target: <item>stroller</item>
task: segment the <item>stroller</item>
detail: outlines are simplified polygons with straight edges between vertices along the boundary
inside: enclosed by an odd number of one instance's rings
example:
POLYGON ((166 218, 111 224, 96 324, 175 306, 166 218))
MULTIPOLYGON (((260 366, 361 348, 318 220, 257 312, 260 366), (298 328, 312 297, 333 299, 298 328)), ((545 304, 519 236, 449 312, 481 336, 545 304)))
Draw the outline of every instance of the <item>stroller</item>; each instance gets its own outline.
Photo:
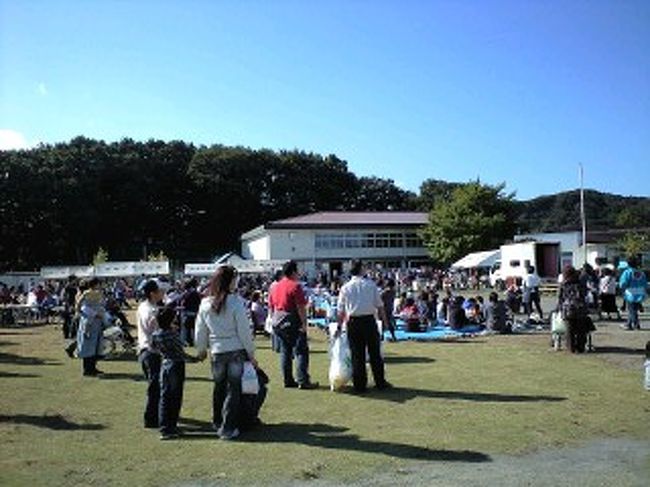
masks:
MULTIPOLYGON (((130 334, 128 330, 128 323, 125 324, 121 319, 109 313, 107 314, 108 322, 104 329, 99 347, 99 355, 104 358, 109 358, 115 356, 135 353, 135 340, 130 334)), ((74 358, 77 350, 77 341, 73 340, 64 348, 70 358, 74 358)), ((78 318, 75 318, 75 331, 78 324, 78 318)))

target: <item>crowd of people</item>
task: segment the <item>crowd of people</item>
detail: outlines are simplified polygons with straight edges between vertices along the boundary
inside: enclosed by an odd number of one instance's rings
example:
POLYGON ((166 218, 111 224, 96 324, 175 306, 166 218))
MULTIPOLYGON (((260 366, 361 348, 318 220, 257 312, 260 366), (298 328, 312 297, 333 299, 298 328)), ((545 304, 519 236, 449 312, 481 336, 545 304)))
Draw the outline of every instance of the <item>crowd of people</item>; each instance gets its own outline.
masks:
MULTIPOLYGON (((102 357, 102 335, 107 327, 119 325, 129 341, 135 342, 128 329, 132 327, 124 312, 130 298, 141 299, 137 312, 137 355, 147 382, 146 403, 143 419, 145 428, 159 428, 162 440, 179 435, 178 420, 182 402, 186 363, 210 359, 214 384, 212 423, 222 439, 236 439, 241 430, 259 423, 258 413, 265 398, 268 377, 255 360, 255 332, 271 333, 274 350, 278 352, 283 387, 307 390, 319 387, 309 374, 308 320, 323 312, 318 303, 329 302, 329 319, 337 323, 337 333, 347 331, 352 361, 352 387, 358 393, 366 393, 368 385, 366 362, 368 357, 376 389, 389 389, 379 344, 386 332, 388 339, 395 339, 396 321, 401 320, 409 332, 422 332, 433 326, 443 325, 458 329, 468 325, 476 325, 497 333, 510 333, 513 315, 522 312, 530 318, 535 309, 539 319, 543 317, 540 301, 540 280, 532 267, 521 283, 512 282, 501 296, 493 290, 485 303, 482 296, 465 297, 466 288, 457 289, 447 273, 429 270, 391 271, 365 268, 360 261, 352 261, 349 280, 321 275, 309 282, 304 281, 295 262, 289 261, 275 276, 238 274, 234 267, 222 265, 209 280, 192 278, 171 283, 167 278, 126 280, 120 279, 102 283, 96 278, 78 280, 73 276, 63 282, 31 285, 28 290, 0 285, 0 303, 30 303, 41 311, 57 309, 62 317, 64 338, 70 341, 66 347, 68 354, 82 359, 82 374, 88 378, 102 374, 96 364, 102 357), (242 394, 241 381, 246 361, 257 371, 258 391, 255 395, 242 394), (189 347, 194 347, 195 355, 188 354, 189 347)), ((616 303, 617 292, 622 292, 628 316, 626 329, 640 328, 639 314, 647 289, 646 275, 637 269, 638 263, 632 258, 618 280, 608 267, 597 271, 587 266, 580 271, 570 266, 563 271, 556 310, 566 322, 568 350, 579 353, 585 350, 586 337, 593 328, 590 312, 621 315, 616 303)))

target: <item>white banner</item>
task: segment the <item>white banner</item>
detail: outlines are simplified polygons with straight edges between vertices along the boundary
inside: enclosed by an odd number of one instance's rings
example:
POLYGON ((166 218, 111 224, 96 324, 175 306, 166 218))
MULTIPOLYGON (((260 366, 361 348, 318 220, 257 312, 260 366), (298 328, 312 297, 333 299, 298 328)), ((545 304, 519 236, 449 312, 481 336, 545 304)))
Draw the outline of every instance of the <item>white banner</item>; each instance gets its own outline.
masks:
POLYGON ((96 265, 95 274, 98 277, 125 277, 145 275, 165 275, 169 274, 169 261, 148 261, 146 262, 107 262, 96 265))
POLYGON ((94 274, 94 266, 48 266, 46 267, 42 267, 40 273, 41 277, 45 279, 66 279, 70 276, 83 277, 81 278, 92 277, 94 274))
POLYGON ((196 263, 191 263, 189 264, 185 264, 184 269, 184 274, 191 276, 208 276, 213 275, 219 265, 215 263, 198 264, 196 263))
MULTIPOLYGON (((239 273, 272 273, 281 268, 285 262, 284 260, 238 260, 232 263, 239 273)), ((211 263, 194 263, 190 264, 186 264, 184 268, 184 274, 192 276, 211 276, 216 270, 218 266, 223 264, 211 263)))

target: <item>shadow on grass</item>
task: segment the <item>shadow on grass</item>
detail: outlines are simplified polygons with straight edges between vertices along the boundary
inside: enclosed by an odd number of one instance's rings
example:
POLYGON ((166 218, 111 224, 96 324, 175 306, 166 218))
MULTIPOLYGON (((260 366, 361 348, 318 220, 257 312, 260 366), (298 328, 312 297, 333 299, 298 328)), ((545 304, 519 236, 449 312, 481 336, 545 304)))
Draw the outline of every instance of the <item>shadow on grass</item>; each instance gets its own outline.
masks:
POLYGON ((138 360, 137 355, 130 353, 120 353, 105 357, 103 360, 107 362, 137 362, 138 360))
POLYGON ((390 364, 416 364, 431 363, 435 362, 435 359, 429 357, 415 356, 384 356, 384 362, 390 364))
POLYGON ((47 429, 60 431, 71 430, 88 430, 93 431, 106 428, 100 424, 81 424, 72 422, 60 415, 46 415, 42 416, 30 415, 0 415, 0 423, 23 424, 47 429))
MULTIPOLYGON (((420 397, 435 399, 441 399, 477 402, 555 402, 566 401, 566 397, 540 395, 516 395, 493 393, 488 393, 457 391, 443 391, 395 387, 384 391, 370 390, 366 393, 360 396, 364 398, 371 399, 384 400, 399 403, 404 403, 415 398, 420 397)), ((360 394, 350 391, 349 393, 355 395, 360 394)))
MULTIPOLYGON (((146 380, 142 373, 117 373, 105 372, 97 377, 101 380, 129 380, 139 382, 145 382, 146 380)), ((212 378, 206 377, 186 377, 184 381, 197 382, 213 382, 212 378)))
POLYGON ((646 352, 645 349, 638 348, 633 348, 614 346, 606 346, 602 347, 596 345, 594 354, 616 354, 639 355, 645 355, 646 352))
POLYGON ((36 357, 27 357, 9 353, 0 352, 0 363, 19 365, 61 365, 61 362, 57 361, 49 360, 36 357))
POLYGON ((23 374, 19 373, 9 372, 0 371, 0 378, 34 378, 41 377, 40 375, 32 374, 23 374))
POLYGON ((100 375, 96 376, 101 380, 129 380, 138 382, 142 382, 146 381, 146 380, 142 373, 113 373, 105 372, 100 375))
MULTIPOLYGON (((478 463, 491 461, 490 456, 480 452, 464 450, 441 450, 407 444, 360 439, 357 435, 347 433, 349 428, 318 423, 309 424, 293 423, 282 423, 278 424, 267 424, 243 434, 239 441, 247 443, 292 443, 321 448, 364 452, 385 455, 389 457, 411 460, 441 461, 478 463)), ((209 439, 214 440, 215 436, 210 423, 184 418, 179 423, 193 427, 196 429, 186 429, 182 439, 209 439)))

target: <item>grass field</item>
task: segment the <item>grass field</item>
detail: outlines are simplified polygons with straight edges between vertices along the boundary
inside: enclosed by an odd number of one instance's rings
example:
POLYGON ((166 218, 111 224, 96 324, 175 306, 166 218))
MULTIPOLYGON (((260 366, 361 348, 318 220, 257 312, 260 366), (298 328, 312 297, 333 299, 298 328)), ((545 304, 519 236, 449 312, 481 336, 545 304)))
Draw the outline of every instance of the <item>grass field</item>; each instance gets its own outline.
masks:
POLYGON ((387 343, 385 349, 388 378, 397 388, 386 392, 371 391, 365 396, 330 392, 326 386, 328 361, 326 337, 317 331, 311 330, 311 367, 313 378, 321 382, 320 391, 285 390, 280 384, 277 360, 266 339, 258 338, 259 361, 271 377, 270 393, 261 415, 265 425, 235 442, 219 441, 210 430, 211 386, 208 364, 189 364, 182 418, 186 435, 178 441, 160 442, 156 432, 141 428, 145 387, 138 364, 132 360, 116 360, 99 363, 106 374, 101 378, 82 378, 80 361, 65 357, 59 331, 51 325, 41 327, 0 329, 0 485, 143 485, 272 484, 319 479, 335 483, 355 481, 386 470, 439 462, 470 465, 491 462, 494 455, 519 454, 604 438, 650 439, 650 400, 641 383, 641 355, 636 368, 621 367, 590 354, 579 356, 550 352, 546 335, 480 337, 459 342, 441 343, 387 343))

